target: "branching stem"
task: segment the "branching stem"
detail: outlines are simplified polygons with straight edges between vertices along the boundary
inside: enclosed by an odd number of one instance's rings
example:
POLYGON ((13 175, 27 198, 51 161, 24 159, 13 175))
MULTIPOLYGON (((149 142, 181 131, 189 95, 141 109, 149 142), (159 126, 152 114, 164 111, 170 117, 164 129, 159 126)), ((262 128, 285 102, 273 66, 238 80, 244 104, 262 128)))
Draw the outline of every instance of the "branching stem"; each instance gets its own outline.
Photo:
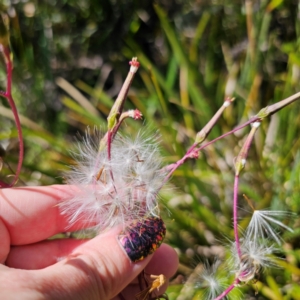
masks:
POLYGON ((259 118, 257 117, 253 117, 246 122, 241 125, 238 126, 232 130, 214 139, 199 147, 196 143, 191 146, 183 157, 175 163, 168 166, 166 166, 166 168, 169 172, 166 177, 164 181, 164 184, 169 179, 176 169, 187 161, 188 159, 195 158, 199 152, 208 146, 223 138, 224 138, 234 133, 252 123, 259 120, 259 118))

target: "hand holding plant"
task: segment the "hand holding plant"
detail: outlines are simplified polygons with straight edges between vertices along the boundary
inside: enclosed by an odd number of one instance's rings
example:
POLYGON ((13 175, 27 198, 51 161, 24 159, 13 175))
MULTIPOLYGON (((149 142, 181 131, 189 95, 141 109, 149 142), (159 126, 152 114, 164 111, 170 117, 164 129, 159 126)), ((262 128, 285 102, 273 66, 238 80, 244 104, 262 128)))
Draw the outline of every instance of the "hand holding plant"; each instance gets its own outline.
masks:
MULTIPOLYGON (((137 293, 153 280, 147 274, 164 274, 169 279, 177 269, 177 256, 173 249, 164 243, 155 254, 146 258, 142 261, 132 264, 116 237, 122 229, 118 226, 93 239, 80 239, 64 238, 62 233, 68 225, 68 219, 60 214, 57 204, 63 199, 70 196, 70 187, 66 185, 55 185, 46 187, 30 187, 7 189, 1 190, 0 225, 1 246, 0 251, 0 261, 6 265, 0 265, 0 295, 2 299, 12 299, 17 297, 24 299, 121 299, 116 297, 120 293, 127 299, 133 299, 137 293), (136 278, 144 269, 145 275, 145 280, 141 281, 136 278), (47 239, 60 233, 61 239, 47 239)), ((155 294, 163 294, 166 288, 166 285, 159 287, 159 292, 154 290, 155 294)), ((78 224, 69 228, 70 233, 83 224, 78 224)))

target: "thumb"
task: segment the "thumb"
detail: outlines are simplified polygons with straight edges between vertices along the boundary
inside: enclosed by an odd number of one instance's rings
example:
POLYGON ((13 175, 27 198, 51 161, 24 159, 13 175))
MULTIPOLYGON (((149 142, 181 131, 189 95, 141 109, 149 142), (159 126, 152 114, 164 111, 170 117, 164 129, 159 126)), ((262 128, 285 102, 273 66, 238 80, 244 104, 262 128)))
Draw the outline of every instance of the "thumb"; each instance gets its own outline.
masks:
POLYGON ((130 226, 126 231, 120 233, 117 229, 113 229, 106 233, 98 236, 74 249, 71 255, 56 264, 41 270, 36 271, 36 277, 34 281, 39 283, 39 289, 51 299, 110 299, 117 295, 141 273, 151 259, 150 255, 161 245, 166 231, 163 221, 160 218, 152 217, 142 221, 137 221, 130 226))

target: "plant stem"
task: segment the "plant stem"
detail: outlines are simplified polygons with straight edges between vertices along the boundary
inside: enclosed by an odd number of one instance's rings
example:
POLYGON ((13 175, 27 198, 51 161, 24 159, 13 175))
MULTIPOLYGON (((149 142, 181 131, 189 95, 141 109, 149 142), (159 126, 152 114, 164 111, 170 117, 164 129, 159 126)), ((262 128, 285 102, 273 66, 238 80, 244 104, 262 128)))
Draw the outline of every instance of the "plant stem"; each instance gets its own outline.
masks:
POLYGON ((12 187, 17 181, 19 177, 21 170, 23 161, 24 153, 24 147, 22 131, 21 125, 16 106, 11 92, 12 80, 12 67, 13 69, 11 58, 11 54, 10 49, 8 45, 6 46, 0 43, 0 50, 4 58, 5 63, 6 67, 6 77, 7 81, 6 86, 6 92, 0 91, 0 95, 6 98, 12 110, 17 128, 19 145, 19 155, 17 169, 15 173, 14 178, 12 182, 8 184, 4 182, 0 181, 0 188, 5 188, 12 187))
POLYGON ((206 138, 220 117, 223 113, 226 108, 236 99, 234 98, 226 97, 223 104, 211 119, 200 132, 197 133, 194 145, 200 145, 206 138))
POLYGON ((236 286, 237 285, 239 284, 239 280, 237 278, 231 285, 216 298, 213 300, 220 300, 229 294, 236 286))
POLYGON ((169 165, 165 167, 169 172, 165 178, 163 184, 167 181, 178 167, 185 163, 187 159, 193 158, 197 158, 197 153, 198 153, 203 149, 217 141, 228 136, 237 131, 258 120, 260 119, 256 117, 253 117, 246 122, 230 131, 214 139, 199 147, 197 147, 198 145, 197 143, 193 144, 182 158, 173 164, 169 165))
MULTIPOLYGON (((107 118, 108 127, 108 131, 100 141, 99 148, 99 154, 107 145, 107 151, 108 161, 112 160, 111 159, 111 148, 113 140, 123 120, 128 117, 131 117, 135 119, 138 119, 142 117, 142 114, 137 110, 131 111, 126 113, 122 113, 124 104, 130 87, 134 77, 140 65, 135 56, 129 63, 131 66, 128 74, 124 83, 114 104, 110 111, 110 112, 107 118)), ((113 182, 113 174, 110 168, 110 175, 113 182)))
POLYGON ((234 185, 234 189, 233 194, 234 192, 233 199, 233 220, 234 232, 236 247, 237 252, 240 259, 242 255, 240 245, 238 230, 238 191, 239 175, 235 175, 234 185))
POLYGON ((114 127, 118 121, 120 117, 123 110, 123 108, 128 92, 134 77, 140 65, 135 56, 129 63, 131 66, 128 74, 123 85, 115 102, 107 118, 108 124, 108 130, 113 130, 114 127))
POLYGON ((267 116, 270 116, 283 108, 288 105, 294 102, 300 98, 300 92, 297 93, 289 97, 271 105, 266 107, 262 109, 261 110, 256 116, 259 117, 263 118, 267 116))
POLYGON ((234 182, 233 203, 233 219, 234 233, 237 252, 240 259, 241 259, 242 253, 241 253, 239 237, 238 232, 238 189, 239 177, 242 170, 244 169, 248 155, 249 151, 251 145, 255 134, 259 127, 261 123, 257 121, 257 122, 252 123, 252 127, 250 132, 247 137, 236 159, 235 164, 235 178, 234 182))
MULTIPOLYGON (((183 157, 175 163, 169 165, 165 167, 169 172, 165 178, 163 184, 168 180, 178 167, 185 163, 187 159, 193 158, 197 158, 197 155, 201 150, 217 141, 225 137, 234 133, 250 124, 257 122, 261 122, 265 118, 273 114, 288 105, 292 103, 300 98, 300 92, 299 92, 291 96, 272 105, 266 107, 260 110, 258 114, 251 118, 246 122, 238 126, 232 130, 208 142, 202 146, 198 147, 200 141, 202 137, 202 133, 209 132, 211 128, 202 132, 201 130, 198 134, 199 141, 197 141, 191 146, 183 157)), ((209 122, 210 125, 215 123, 209 122)))

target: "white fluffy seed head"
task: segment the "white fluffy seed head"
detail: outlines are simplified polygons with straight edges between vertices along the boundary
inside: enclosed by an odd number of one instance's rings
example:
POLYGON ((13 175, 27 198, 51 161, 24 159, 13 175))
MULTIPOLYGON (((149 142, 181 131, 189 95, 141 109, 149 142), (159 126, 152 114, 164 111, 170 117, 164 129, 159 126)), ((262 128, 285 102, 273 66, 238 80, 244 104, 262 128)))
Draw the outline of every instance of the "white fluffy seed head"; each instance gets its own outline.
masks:
POLYGON ((268 267, 272 267, 277 266, 272 256, 277 250, 274 245, 270 245, 269 243, 266 243, 244 239, 241 244, 240 247, 241 256, 239 256, 236 246, 235 241, 231 247, 231 254, 228 264, 229 262, 230 269, 233 270, 237 279, 242 282, 249 282, 257 276, 260 271, 268 267))
POLYGON ((67 184, 74 186, 74 196, 60 203, 61 213, 67 215, 71 226, 78 221, 81 226, 93 226, 97 230, 102 231, 107 228, 120 224, 124 227, 131 221, 137 219, 150 215, 159 216, 158 200, 158 192, 167 173, 161 171, 161 160, 159 152, 157 136, 144 133, 140 131, 135 139, 119 135, 116 136, 111 146, 111 158, 108 160, 107 149, 101 152, 98 151, 99 144, 101 136, 97 130, 92 135, 90 130, 87 130, 82 142, 78 144, 78 149, 73 155, 77 163, 66 175, 67 184))
POLYGON ((203 289, 203 297, 208 300, 212 300, 214 299, 223 292, 227 285, 226 279, 227 278, 223 277, 223 273, 221 269, 220 271, 221 265, 221 261, 219 260, 215 260, 211 266, 208 262, 207 262, 203 264, 203 267, 197 279, 196 285, 196 289, 197 288, 203 289))

